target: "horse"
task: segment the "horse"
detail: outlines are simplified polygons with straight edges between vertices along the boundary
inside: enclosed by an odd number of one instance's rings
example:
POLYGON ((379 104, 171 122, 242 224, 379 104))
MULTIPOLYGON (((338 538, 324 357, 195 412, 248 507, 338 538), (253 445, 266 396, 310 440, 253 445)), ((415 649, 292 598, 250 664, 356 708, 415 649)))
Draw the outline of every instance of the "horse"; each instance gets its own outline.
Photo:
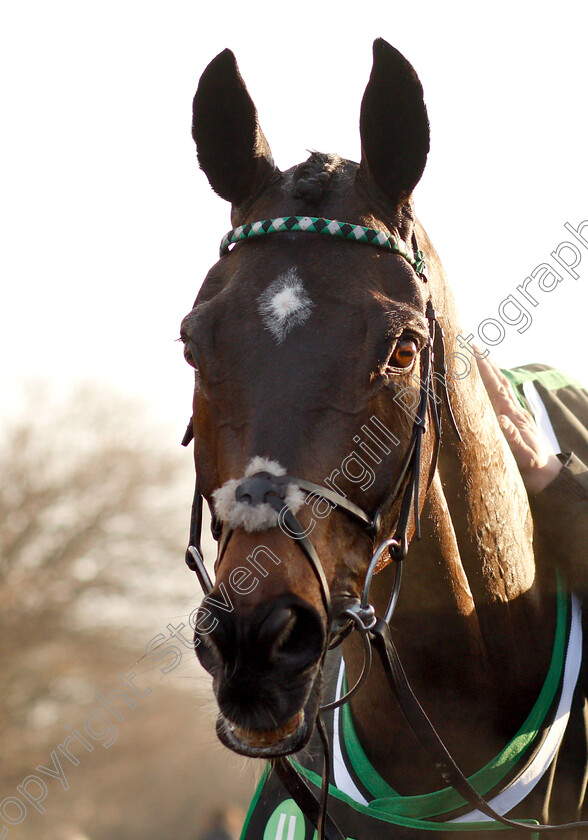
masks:
MULTIPOLYGON (((237 753, 270 761, 273 805, 286 798, 303 812, 306 832, 287 836, 351 837, 424 837, 430 829, 449 837, 457 826, 476 836, 494 826, 522 837, 530 826, 509 820, 578 820, 584 793, 585 728, 577 660, 579 609, 550 562, 536 551, 528 497, 480 378, 475 362, 477 351, 463 327, 439 257, 414 212, 413 192, 423 173, 429 150, 429 124, 420 81, 411 64, 387 42, 378 38, 360 112, 361 162, 317 152, 284 173, 277 168, 232 51, 224 50, 204 70, 194 99, 192 132, 200 165, 215 192, 231 204, 231 229, 180 331, 186 359, 195 369, 193 417, 184 443, 193 437, 197 478, 188 561, 207 591, 195 624, 195 652, 211 676, 219 709, 217 732, 222 743, 237 753), (202 564, 200 536, 203 499, 211 506, 213 534, 219 542, 214 584, 202 564), (343 785, 347 732, 373 783, 358 772, 343 785), (549 760, 543 745, 568 716, 549 760), (336 745, 334 730, 345 718, 344 737, 336 745), (531 766, 543 749, 543 767, 531 766)), ((245 837, 285 837, 286 811, 271 831, 253 818, 245 837)), ((459 236, 459 197, 446 197, 459 236)))

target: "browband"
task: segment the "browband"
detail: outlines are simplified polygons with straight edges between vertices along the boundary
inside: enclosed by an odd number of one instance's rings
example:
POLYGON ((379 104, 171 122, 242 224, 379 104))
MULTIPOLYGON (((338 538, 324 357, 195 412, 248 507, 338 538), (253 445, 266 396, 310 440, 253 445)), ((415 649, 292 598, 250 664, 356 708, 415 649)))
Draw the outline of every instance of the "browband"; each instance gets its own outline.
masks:
POLYGON ((288 216, 249 223, 232 229, 223 237, 220 247, 220 257, 224 256, 229 250, 231 244, 256 237, 279 232, 307 232, 324 234, 355 242, 373 245, 388 250, 401 256, 412 266, 421 279, 426 280, 425 254, 416 247, 416 240, 414 236, 412 250, 399 236, 360 225, 320 217, 302 216, 288 216))

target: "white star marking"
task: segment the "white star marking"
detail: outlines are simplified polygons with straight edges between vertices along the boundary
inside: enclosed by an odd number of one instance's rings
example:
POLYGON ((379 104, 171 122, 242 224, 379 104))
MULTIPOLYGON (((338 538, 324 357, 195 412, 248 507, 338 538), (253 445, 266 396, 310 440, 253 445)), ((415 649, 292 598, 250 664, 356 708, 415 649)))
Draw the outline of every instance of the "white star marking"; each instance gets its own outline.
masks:
POLYGON ((305 290, 301 279, 294 268, 290 268, 286 273, 279 276, 258 298, 258 310, 262 317, 264 325, 272 334, 278 343, 282 343, 290 331, 296 326, 303 324, 308 318, 314 305, 305 290))

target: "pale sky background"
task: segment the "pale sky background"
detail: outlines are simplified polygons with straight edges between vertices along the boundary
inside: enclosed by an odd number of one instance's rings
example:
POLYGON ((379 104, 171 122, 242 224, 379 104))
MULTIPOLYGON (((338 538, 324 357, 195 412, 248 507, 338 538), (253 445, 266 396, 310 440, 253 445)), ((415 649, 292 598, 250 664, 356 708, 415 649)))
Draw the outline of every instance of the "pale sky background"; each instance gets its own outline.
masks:
MULTIPOLYGON (((59 389, 87 376, 146 401, 180 438, 190 413, 192 378, 175 338, 229 225, 229 206, 213 194, 198 167, 190 134, 191 102, 199 76, 210 60, 227 45, 234 50, 278 165, 284 169, 305 158, 307 149, 338 153, 355 160, 359 158, 358 109, 371 68, 371 41, 381 35, 402 51, 415 66, 423 84, 431 122, 432 146, 428 167, 415 195, 417 211, 445 264, 467 326, 473 331, 484 318, 495 317, 498 304, 568 235, 562 225, 588 219, 587 6, 586 2, 407 2, 270 3, 103 0, 99 3, 19 1, 4 5, 0 23, 0 57, 2 85, 1 226, 2 303, 0 318, 2 413, 11 411, 21 382, 36 377, 59 389)), ((588 249, 584 249, 579 281, 568 276, 552 293, 541 293, 531 327, 521 336, 512 326, 493 356, 505 367, 536 360, 555 364, 586 381, 588 249)))

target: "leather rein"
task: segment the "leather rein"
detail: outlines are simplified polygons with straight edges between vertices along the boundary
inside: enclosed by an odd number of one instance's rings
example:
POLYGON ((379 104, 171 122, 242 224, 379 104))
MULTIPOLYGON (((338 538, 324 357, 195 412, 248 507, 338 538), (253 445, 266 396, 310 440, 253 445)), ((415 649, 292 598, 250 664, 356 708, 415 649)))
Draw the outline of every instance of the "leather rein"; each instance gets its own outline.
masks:
MULTIPOLYGON (((318 582, 330 632, 319 663, 321 667, 328 650, 338 646, 353 628, 360 633, 364 649, 364 665, 355 685, 340 699, 320 707, 315 723, 323 750, 323 770, 320 799, 316 797, 304 778, 286 757, 271 760, 281 782, 317 831, 317 840, 345 840, 345 835, 327 813, 330 759, 330 747, 321 714, 347 703, 359 690, 369 674, 374 650, 379 656, 390 688, 410 728, 431 759, 445 786, 453 787, 465 801, 496 822, 529 833, 567 831, 588 827, 588 822, 577 822, 553 826, 512 820, 496 812, 471 784, 456 764, 411 688, 392 638, 389 625, 399 597, 403 562, 409 549, 408 528, 412 512, 416 538, 420 539, 420 513, 419 508, 422 444, 428 412, 432 418, 435 440, 428 481, 429 488, 436 470, 441 439, 440 405, 443 400, 452 428, 461 443, 461 438, 454 419, 447 389, 443 333, 430 297, 425 312, 429 328, 429 340, 420 352, 420 376, 419 399, 409 443, 396 480, 385 498, 373 514, 366 513, 363 509, 332 489, 297 477, 259 472, 241 480, 235 492, 236 500, 250 505, 269 504, 277 513, 281 529, 294 539, 305 556, 318 582), (333 616, 330 590, 319 556, 299 521, 286 503, 286 490, 292 483, 308 495, 321 498, 360 523, 376 547, 366 573, 361 597, 348 600, 337 616, 333 616), (384 617, 377 617, 369 599, 371 584, 379 560, 386 549, 394 562, 395 578, 384 617), (382 540, 381 530, 400 497, 400 510, 392 536, 382 540)), ((428 283, 424 254, 419 250, 414 232, 411 247, 393 234, 324 218, 296 216, 255 222, 229 231, 222 240, 220 255, 227 254, 230 244, 277 232, 308 232, 325 234, 390 250, 406 260, 423 283, 428 283)), ((213 584, 205 567, 201 543, 203 500, 197 477, 191 515, 190 539, 185 558, 187 565, 197 576, 206 598, 212 591, 213 584)), ((212 535, 219 541, 218 562, 222 559, 232 532, 230 528, 222 526, 213 514, 212 535)), ((193 438, 192 418, 181 443, 186 447, 193 438)))

